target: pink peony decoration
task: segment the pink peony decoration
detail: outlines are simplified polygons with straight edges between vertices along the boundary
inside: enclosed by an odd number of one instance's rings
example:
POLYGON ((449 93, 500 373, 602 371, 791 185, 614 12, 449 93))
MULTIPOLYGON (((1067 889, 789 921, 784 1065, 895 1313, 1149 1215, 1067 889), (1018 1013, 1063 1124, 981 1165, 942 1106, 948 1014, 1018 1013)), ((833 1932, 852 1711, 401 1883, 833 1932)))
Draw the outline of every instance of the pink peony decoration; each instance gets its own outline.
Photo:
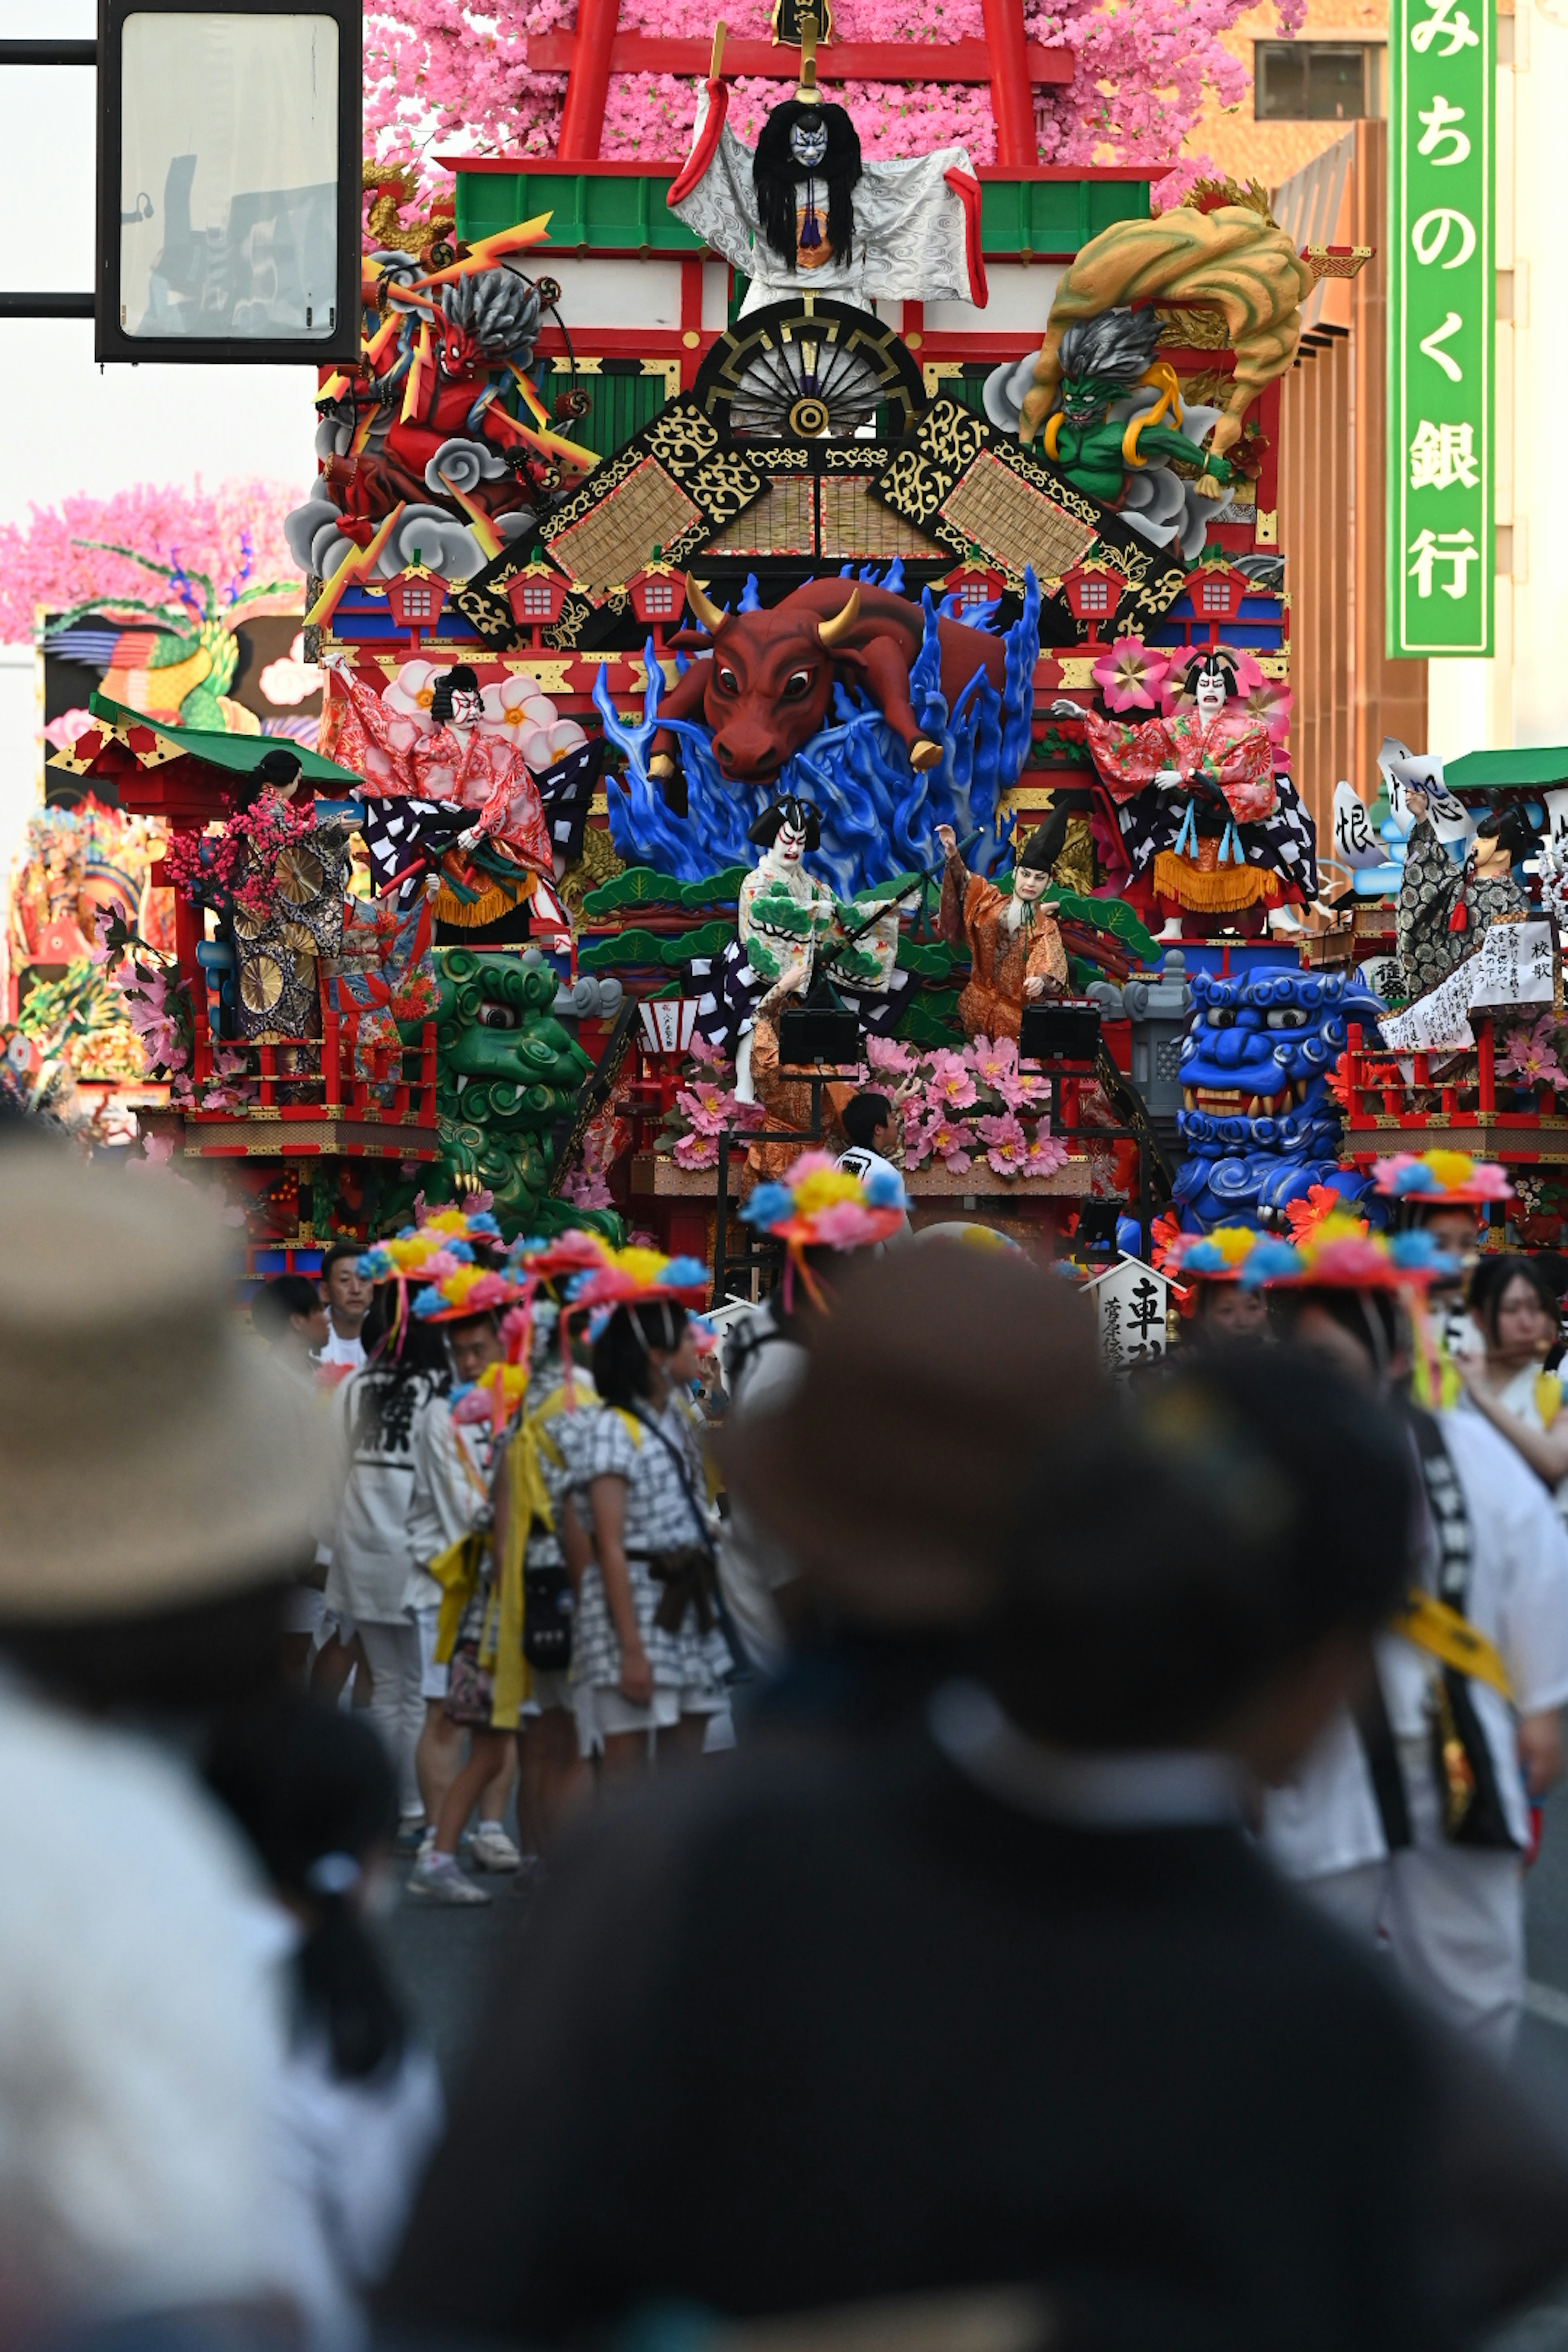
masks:
POLYGON ((979 1135, 987 1147, 985 1156, 988 1166, 999 1176, 1011 1177, 1023 1172, 1028 1150, 1028 1137, 1017 1118, 1010 1114, 982 1118, 976 1123, 979 1135))
POLYGON ((1066 1145, 1060 1140, 1044 1133, 1041 1127, 1030 1140, 1026 1155, 1022 1172, 1030 1176, 1043 1177, 1052 1174, 1064 1164, 1068 1156, 1066 1145))

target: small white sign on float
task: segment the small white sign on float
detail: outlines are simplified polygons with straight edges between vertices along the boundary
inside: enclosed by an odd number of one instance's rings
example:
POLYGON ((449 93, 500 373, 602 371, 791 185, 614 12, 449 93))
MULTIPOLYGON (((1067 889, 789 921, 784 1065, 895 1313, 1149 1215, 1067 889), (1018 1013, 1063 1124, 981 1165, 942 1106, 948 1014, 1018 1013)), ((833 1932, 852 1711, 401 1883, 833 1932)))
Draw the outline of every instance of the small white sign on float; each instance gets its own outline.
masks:
POLYGON ((1542 919, 1517 923, 1494 922, 1484 934, 1479 950, 1402 1013, 1382 1015, 1378 1026, 1385 1045, 1397 1054, 1455 1052, 1472 1049, 1476 1042, 1469 1012, 1520 1005, 1553 1005, 1556 987, 1552 925, 1542 919))
POLYGON ((1124 1380, 1137 1368, 1152 1364, 1167 1354, 1167 1319, 1172 1285, 1165 1276, 1135 1256, 1123 1255, 1115 1265, 1092 1278, 1083 1286, 1095 1299, 1102 1359, 1109 1376, 1124 1380))

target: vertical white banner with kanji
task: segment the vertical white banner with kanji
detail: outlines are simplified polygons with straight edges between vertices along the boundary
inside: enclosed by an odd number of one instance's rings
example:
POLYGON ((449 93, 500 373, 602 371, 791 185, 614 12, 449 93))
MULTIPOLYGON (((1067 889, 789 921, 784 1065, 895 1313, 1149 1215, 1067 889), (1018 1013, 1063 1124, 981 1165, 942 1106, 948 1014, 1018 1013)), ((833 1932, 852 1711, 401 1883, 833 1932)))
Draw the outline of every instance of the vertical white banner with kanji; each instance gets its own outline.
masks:
POLYGON ((1492 653, 1494 363, 1494 0, 1391 0, 1389 37, 1388 570, 1386 646, 1391 657, 1488 656, 1492 653))

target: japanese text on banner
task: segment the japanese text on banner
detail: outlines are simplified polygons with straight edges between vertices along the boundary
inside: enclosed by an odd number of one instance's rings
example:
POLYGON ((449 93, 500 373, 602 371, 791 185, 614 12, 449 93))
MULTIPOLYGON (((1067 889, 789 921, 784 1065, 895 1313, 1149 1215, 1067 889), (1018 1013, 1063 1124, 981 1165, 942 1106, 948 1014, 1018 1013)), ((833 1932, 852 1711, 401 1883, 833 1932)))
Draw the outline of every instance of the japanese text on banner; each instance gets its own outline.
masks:
POLYGON ((1391 0, 1388 274, 1388 534, 1387 651, 1392 656, 1484 656, 1492 653, 1493 503, 1493 0, 1391 0))

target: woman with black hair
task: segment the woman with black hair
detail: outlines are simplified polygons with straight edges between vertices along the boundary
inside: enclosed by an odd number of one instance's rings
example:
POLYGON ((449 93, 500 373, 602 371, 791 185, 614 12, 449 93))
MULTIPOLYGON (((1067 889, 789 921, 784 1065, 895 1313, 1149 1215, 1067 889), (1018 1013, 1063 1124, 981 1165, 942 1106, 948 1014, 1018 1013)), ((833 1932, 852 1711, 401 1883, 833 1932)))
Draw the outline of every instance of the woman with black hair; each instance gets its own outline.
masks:
POLYGON ((296 2291, 305 2305, 310 2343, 339 2352, 364 2336, 360 2298, 383 2274, 397 2244, 425 2162, 439 2136, 445 2117, 438 2077, 430 2053, 411 2042, 401 2006, 363 1920, 367 1896, 397 1824, 395 1779, 376 1738, 352 1716, 296 1695, 227 1719, 211 1744, 205 1780, 253 1843, 294 1941, 289 1973, 290 2047, 276 2088, 275 2120, 296 2291))
POLYGON ((425 1819, 413 1759, 425 1717, 419 1633, 409 1602, 424 1562, 417 1558, 410 1527, 416 1471, 416 1433, 419 1418, 450 1383, 445 1333, 409 1314, 397 1280, 379 1283, 362 1333, 368 1360, 337 1390, 332 1402, 347 1475, 331 1540, 325 1604, 341 1626, 355 1630, 368 1661, 374 1687, 368 1712, 399 1772, 403 1822, 410 1832, 425 1819))
POLYGON ((732 1662, 718 1622, 716 1544, 706 1505, 706 1480, 697 1428, 683 1398, 698 1370, 696 1335, 684 1307, 669 1298, 616 1307, 595 1344, 592 1368, 600 1406, 584 1415, 570 1444, 573 1482, 592 1528, 595 1556, 582 1574, 571 1668, 581 1753, 600 1759, 606 1775, 642 1769, 660 1745, 700 1751, 710 1717, 725 1708, 721 1678, 732 1662))
POLYGON ((1543 1365, 1563 1334, 1557 1289, 1541 1260, 1522 1254, 1481 1256, 1471 1276, 1468 1296, 1469 1316, 1484 1342, 1484 1356, 1465 1359, 1459 1366, 1470 1405, 1503 1435, 1554 1495, 1560 1517, 1568 1521, 1568 1417, 1563 1414, 1563 1382, 1543 1365))

